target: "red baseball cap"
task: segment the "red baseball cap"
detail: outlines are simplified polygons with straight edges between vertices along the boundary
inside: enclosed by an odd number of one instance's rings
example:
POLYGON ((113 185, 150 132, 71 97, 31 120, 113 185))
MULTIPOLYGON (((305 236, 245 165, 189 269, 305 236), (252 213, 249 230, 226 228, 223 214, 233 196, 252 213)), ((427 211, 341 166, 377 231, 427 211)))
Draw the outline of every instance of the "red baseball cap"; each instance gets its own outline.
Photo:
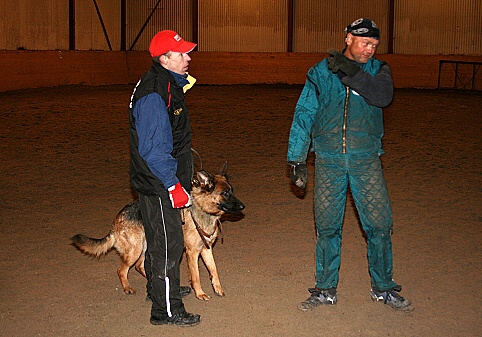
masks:
POLYGON ((159 56, 166 53, 170 51, 175 52, 184 53, 188 53, 194 49, 198 45, 191 42, 186 41, 178 34, 174 31, 170 30, 164 30, 159 32, 155 35, 151 41, 149 48, 152 57, 159 56))

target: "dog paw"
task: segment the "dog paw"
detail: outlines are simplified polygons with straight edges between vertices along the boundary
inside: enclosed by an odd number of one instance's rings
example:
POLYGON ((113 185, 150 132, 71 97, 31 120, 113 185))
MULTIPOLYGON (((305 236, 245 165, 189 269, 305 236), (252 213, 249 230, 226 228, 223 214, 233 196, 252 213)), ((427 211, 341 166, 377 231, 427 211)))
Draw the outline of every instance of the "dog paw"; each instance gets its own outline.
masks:
POLYGON ((134 288, 130 287, 126 287, 125 289, 124 287, 124 292, 129 295, 134 295, 136 292, 134 288))
POLYGON ((218 282, 213 282, 213 288, 215 292, 215 294, 221 297, 225 296, 224 292, 221 286, 218 282))
POLYGON ((196 296, 199 300, 208 301, 210 299, 210 295, 209 297, 206 293, 198 293, 200 294, 196 294, 196 296))
POLYGON ((215 290, 215 294, 218 296, 223 297, 225 296, 224 290, 223 292, 222 288, 216 288, 215 290))

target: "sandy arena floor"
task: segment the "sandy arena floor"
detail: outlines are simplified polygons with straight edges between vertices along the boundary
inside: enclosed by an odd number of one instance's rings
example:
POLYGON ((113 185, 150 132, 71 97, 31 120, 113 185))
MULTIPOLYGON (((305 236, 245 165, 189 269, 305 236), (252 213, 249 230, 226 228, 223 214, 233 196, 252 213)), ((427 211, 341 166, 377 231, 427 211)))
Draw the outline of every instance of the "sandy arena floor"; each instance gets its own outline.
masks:
MULTIPOLYGON (((400 313, 370 300, 365 242, 352 204, 348 202, 344 230, 338 304, 306 313, 296 309, 297 305, 309 296, 307 288, 314 286, 314 258, 315 236, 312 208, 313 190, 313 157, 309 162, 310 181, 305 197, 298 195, 291 189, 286 160, 287 141, 293 111, 302 86, 196 86, 187 94, 192 122, 194 146, 202 157, 205 169, 215 173, 227 159, 230 179, 236 194, 246 205, 244 217, 228 218, 223 224, 223 240, 213 247, 226 297, 203 302, 191 295, 184 300, 188 311, 202 314, 202 324, 191 328, 152 326, 149 322, 150 303, 145 301, 145 280, 133 269, 129 279, 139 293, 131 297, 123 293, 116 272, 120 260, 114 251, 99 260, 93 260, 81 254, 69 244, 69 238, 78 232, 97 238, 106 235, 117 212, 133 198, 129 183, 128 121, 127 108, 133 85, 97 87, 71 86, 0 93, 1 108, 0 157, 1 162, 0 261, 0 336, 388 336, 482 336, 481 276, 481 130, 482 94, 472 92, 397 90, 394 103, 385 111, 384 166, 394 212, 394 259, 395 281, 403 285, 403 295, 412 300, 416 308, 413 313, 400 313)), ((205 268, 201 264, 201 276, 204 289, 213 295, 205 268)), ((181 264, 183 284, 189 283, 185 258, 181 264)))

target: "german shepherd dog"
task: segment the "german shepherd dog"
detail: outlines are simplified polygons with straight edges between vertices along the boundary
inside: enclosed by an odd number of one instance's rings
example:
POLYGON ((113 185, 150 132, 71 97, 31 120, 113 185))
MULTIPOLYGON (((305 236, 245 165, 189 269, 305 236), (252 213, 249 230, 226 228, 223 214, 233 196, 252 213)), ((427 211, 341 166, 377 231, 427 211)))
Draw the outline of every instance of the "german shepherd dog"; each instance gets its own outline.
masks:
MULTIPOLYGON (((234 196, 233 190, 226 177, 226 162, 218 175, 212 175, 204 170, 198 171, 193 179, 191 195, 194 204, 189 208, 180 209, 183 223, 183 231, 187 261, 192 287, 197 298, 201 300, 209 300, 209 296, 203 291, 200 281, 198 260, 201 256, 210 274, 212 286, 216 294, 220 296, 225 295, 220 283, 219 277, 212 250, 213 245, 220 232, 220 218, 224 213, 239 213, 246 207, 239 199, 234 196)), ((118 252, 121 258, 121 264, 117 271, 122 286, 126 294, 135 294, 135 289, 128 283, 128 272, 133 265, 142 276, 146 277, 144 262, 147 245, 141 215, 139 201, 136 200, 125 206, 116 216, 112 229, 103 239, 94 239, 81 234, 77 234, 71 238, 72 244, 82 252, 88 255, 98 258, 107 253, 113 248, 118 252)))

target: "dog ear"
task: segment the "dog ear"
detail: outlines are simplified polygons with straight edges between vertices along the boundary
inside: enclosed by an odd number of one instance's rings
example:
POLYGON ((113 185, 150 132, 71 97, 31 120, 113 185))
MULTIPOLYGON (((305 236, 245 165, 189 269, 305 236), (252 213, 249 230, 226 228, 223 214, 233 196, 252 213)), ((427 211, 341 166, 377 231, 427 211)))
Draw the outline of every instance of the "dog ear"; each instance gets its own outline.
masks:
POLYGON ((211 174, 204 170, 201 170, 197 172, 197 179, 198 179, 200 183, 205 185, 209 183, 210 179, 211 178, 212 178, 211 174))
POLYGON ((222 176, 226 176, 227 170, 227 161, 225 161, 221 169, 218 174, 222 176))
POLYGON ((192 186, 198 187, 200 186, 200 182, 197 176, 197 174, 193 176, 191 182, 192 186))
POLYGON ((197 172, 197 178, 201 186, 204 186, 207 191, 209 192, 213 190, 214 188, 214 178, 211 174, 204 170, 201 170, 197 172))

